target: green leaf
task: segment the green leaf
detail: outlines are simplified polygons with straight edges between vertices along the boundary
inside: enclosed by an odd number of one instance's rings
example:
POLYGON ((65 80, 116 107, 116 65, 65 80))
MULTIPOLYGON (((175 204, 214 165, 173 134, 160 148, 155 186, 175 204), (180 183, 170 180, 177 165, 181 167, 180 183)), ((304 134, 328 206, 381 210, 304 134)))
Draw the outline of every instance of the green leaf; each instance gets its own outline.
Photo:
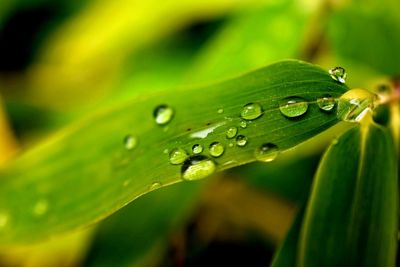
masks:
POLYGON ((298 240, 299 240, 302 223, 304 216, 304 207, 299 212, 294 222, 281 246, 275 254, 270 267, 295 267, 296 263, 298 247, 298 240))
POLYGON ((220 142, 224 147, 223 155, 207 162, 207 173, 212 173, 214 163, 218 171, 255 161, 255 150, 265 143, 275 144, 280 151, 284 151, 310 138, 338 122, 335 112, 322 112, 315 102, 319 97, 328 94, 337 97, 347 90, 345 86, 332 80, 326 71, 309 64, 294 60, 280 62, 226 82, 202 88, 174 90, 149 94, 124 105, 98 113, 67 129, 26 153, 7 168, 0 171, 0 244, 18 243, 50 236, 96 222, 109 215, 138 197, 160 186, 165 186, 182 181, 181 170, 189 165, 170 165, 168 152, 178 147, 189 153, 194 144, 201 144, 204 148, 203 154, 209 159, 209 145, 214 142, 220 142), (239 128, 239 134, 247 137, 247 145, 243 147, 236 146, 234 140, 225 138, 228 127, 239 127, 241 120, 240 116, 243 106, 249 103, 259 103, 264 111, 260 117, 248 122, 246 128, 239 128), (301 97, 310 102, 307 112, 298 118, 287 118, 279 112, 279 102, 290 96, 301 97), (154 109, 161 104, 166 104, 174 110, 172 121, 165 126, 157 125, 153 117, 154 109), (137 145, 132 149, 125 149, 124 140, 129 134, 137 139, 137 145))
POLYGON ((309 201, 303 226, 300 243, 299 266, 395 266, 397 235, 397 210, 398 206, 397 189, 397 174, 395 148, 389 131, 373 123, 352 128, 331 145, 320 164, 309 201))

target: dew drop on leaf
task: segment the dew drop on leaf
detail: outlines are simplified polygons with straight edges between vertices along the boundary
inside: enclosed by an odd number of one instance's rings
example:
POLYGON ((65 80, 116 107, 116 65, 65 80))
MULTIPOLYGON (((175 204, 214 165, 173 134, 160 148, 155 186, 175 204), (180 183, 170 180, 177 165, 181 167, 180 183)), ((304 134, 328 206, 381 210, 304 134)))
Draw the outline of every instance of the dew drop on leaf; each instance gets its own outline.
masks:
POLYGON ((257 103, 249 103, 244 106, 241 112, 241 117, 246 120, 253 120, 259 118, 263 113, 263 111, 261 105, 257 103))
POLYGON ((172 119, 174 115, 174 110, 170 107, 166 105, 158 105, 154 110, 153 114, 155 121, 158 125, 164 125, 169 123, 172 119))
POLYGON ((194 146, 193 144, 192 151, 194 154, 198 154, 202 153, 203 149, 202 145, 198 144, 195 144, 194 146))
POLYGON ((290 97, 283 99, 280 103, 279 108, 281 113, 285 116, 289 118, 293 118, 298 117, 304 114, 305 114, 308 109, 308 104, 306 100, 300 97, 290 97))
POLYGON ((236 138, 236 142, 237 146, 242 147, 244 147, 247 143, 247 137, 243 135, 238 135, 236 138))
POLYGON ((214 157, 220 157, 224 152, 224 147, 221 143, 217 142, 214 142, 210 144, 209 149, 210 155, 214 157))
POLYGON ((324 111, 328 111, 328 112, 333 110, 336 104, 336 99, 328 95, 325 96, 321 97, 317 99, 317 103, 320 109, 324 111))
POLYGON ((266 162, 270 162, 274 160, 278 156, 279 152, 279 151, 278 147, 274 144, 270 143, 264 143, 266 144, 262 144, 259 148, 257 148, 255 152, 255 156, 258 161, 266 162))
POLYGON ((225 110, 221 108, 217 110, 218 115, 219 114, 222 114, 224 111, 225 110))
POLYGON ((205 156, 199 155, 195 155, 190 157, 183 163, 181 171, 182 177, 184 180, 188 180, 189 181, 202 179, 212 174, 216 171, 216 165, 214 161, 205 156))
POLYGON ((226 137, 229 139, 234 138, 236 135, 238 131, 237 127, 231 127, 227 129, 226 133, 226 137))
POLYGON ((188 157, 186 151, 181 148, 176 148, 172 150, 169 155, 169 159, 171 164, 176 165, 182 164, 188 157))
POLYGON ((336 67, 330 70, 329 71, 330 76, 331 74, 332 79, 333 79, 339 82, 344 84, 346 80, 347 74, 344 68, 340 67, 336 67))
POLYGON ((239 126, 244 129, 245 128, 247 127, 247 122, 243 120, 241 122, 240 120, 239 126))
POLYGON ((151 184, 149 189, 151 190, 155 190, 161 187, 163 185, 159 182, 155 182, 151 184))
POLYGON ((125 147, 127 150, 131 150, 135 148, 138 142, 137 138, 131 135, 127 135, 126 137, 125 135, 124 142, 125 147))
POLYGON ((338 102, 337 117, 342 120, 352 122, 359 122, 364 116, 367 112, 373 109, 377 96, 373 93, 363 89, 353 89, 348 91, 339 98, 338 102))

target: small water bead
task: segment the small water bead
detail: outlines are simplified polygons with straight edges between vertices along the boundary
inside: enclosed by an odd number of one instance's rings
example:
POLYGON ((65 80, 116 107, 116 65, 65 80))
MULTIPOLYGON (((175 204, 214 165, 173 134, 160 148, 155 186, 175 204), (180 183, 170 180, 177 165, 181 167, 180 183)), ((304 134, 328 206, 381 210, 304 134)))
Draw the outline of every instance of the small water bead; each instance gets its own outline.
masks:
POLYGON ((224 152, 224 147, 221 143, 217 142, 214 142, 210 144, 209 149, 210 155, 214 157, 220 157, 224 152))
POLYGON ((202 145, 198 144, 195 144, 194 146, 193 144, 192 151, 194 154, 198 154, 202 153, 203 149, 202 145))
POLYGON ((125 147, 127 150, 131 150, 135 148, 138 142, 137 138, 131 135, 127 135, 126 137, 125 135, 124 142, 125 147))
POLYGON ((374 94, 366 90, 362 89, 353 89, 348 91, 339 98, 338 103, 337 117, 342 120, 352 122, 359 122, 364 116, 368 111, 372 110, 377 99, 377 95, 374 94))
POLYGON ((226 137, 229 139, 234 138, 236 135, 238 131, 237 127, 230 127, 226 132, 226 137))
POLYGON ((176 165, 182 164, 188 157, 186 151, 180 148, 176 148, 172 150, 169 155, 169 159, 171 164, 176 165))
POLYGON ((33 213, 37 216, 41 216, 45 214, 47 212, 48 208, 48 204, 47 200, 39 200, 35 205, 33 211, 33 213))
POLYGON ((347 74, 344 68, 340 67, 336 67, 330 70, 329 71, 330 76, 331 74, 332 79, 333 79, 339 82, 344 84, 346 80, 347 74))
POLYGON ((243 120, 241 122, 240 120, 239 126, 244 129, 245 128, 247 127, 247 122, 243 120))
POLYGON ((263 113, 263 111, 261 105, 257 103, 249 103, 244 106, 241 113, 241 117, 246 120, 253 120, 259 118, 263 113))
POLYGON ((236 138, 236 143, 239 147, 243 147, 246 146, 247 142, 247 137, 243 135, 238 135, 236 138))
POLYGON ((279 152, 279 151, 278 147, 274 144, 270 143, 266 143, 257 148, 255 152, 255 156, 258 161, 266 162, 270 162, 274 160, 278 156, 279 152))
POLYGON ((217 110, 218 115, 219 114, 222 114, 224 111, 225 110, 221 108, 217 110))
POLYGON ((304 99, 300 97, 290 97, 283 99, 280 103, 279 108, 282 114, 287 117, 292 118, 298 117, 306 113, 308 109, 308 102, 304 99))
POLYGON ((157 124, 162 125, 164 125, 170 122, 172 119, 174 115, 174 110, 170 107, 166 105, 158 105, 154 110, 153 115, 155 120, 157 124))
POLYGON ((151 190, 155 190, 161 187, 163 185, 159 182, 155 182, 151 184, 149 188, 151 190))
POLYGON ((190 157, 186 160, 182 166, 181 173, 184 180, 190 181, 202 179, 212 174, 216 171, 216 166, 215 162, 207 157, 200 155, 195 155, 190 157))
POLYGON ((328 112, 333 110, 336 104, 336 99, 328 95, 317 99, 317 103, 320 109, 324 111, 328 111, 328 112))

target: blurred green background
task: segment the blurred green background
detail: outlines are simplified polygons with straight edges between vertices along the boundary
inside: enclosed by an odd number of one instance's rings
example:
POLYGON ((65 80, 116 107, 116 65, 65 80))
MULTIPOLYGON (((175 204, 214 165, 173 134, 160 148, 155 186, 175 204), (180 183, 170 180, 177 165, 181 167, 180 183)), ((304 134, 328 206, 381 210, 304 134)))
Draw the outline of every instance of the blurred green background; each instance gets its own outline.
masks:
MULTIPOLYGON (((349 87, 361 87, 373 90, 400 77, 400 2, 396 0, 375 1, 371 0, 279 0, 275 1, 237 0, 145 0, 122 0, 116 1, 94 0, 1 0, 0 5, 0 164, 5 165, 12 157, 37 143, 62 127, 94 111, 122 103, 141 95, 173 88, 206 84, 232 77, 282 59, 295 58, 315 63, 327 69, 339 65, 347 69, 349 87)), ((97 225, 50 240, 21 247, 3 248, 0 252, 0 266, 233 266, 268 266, 276 247, 284 238, 297 212, 307 199, 309 188, 320 156, 327 143, 343 126, 338 126, 270 164, 252 164, 226 172, 202 182, 184 183, 153 192, 137 200, 97 225)))

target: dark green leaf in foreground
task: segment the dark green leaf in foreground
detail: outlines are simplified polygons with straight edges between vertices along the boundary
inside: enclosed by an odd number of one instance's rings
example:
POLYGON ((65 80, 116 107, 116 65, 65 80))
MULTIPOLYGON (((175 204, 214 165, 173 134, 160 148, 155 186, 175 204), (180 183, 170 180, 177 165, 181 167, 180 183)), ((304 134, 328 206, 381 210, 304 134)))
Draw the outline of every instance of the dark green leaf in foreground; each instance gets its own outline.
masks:
POLYGON ((299 255, 300 265, 306 267, 320 266, 395 266, 397 238, 397 177, 395 147, 392 141, 389 131, 373 123, 360 126, 351 129, 329 148, 322 161, 317 174, 307 209, 301 236, 299 255))
POLYGON ((312 65, 297 61, 284 61, 255 71, 235 79, 207 87, 154 93, 140 97, 125 105, 96 114, 69 128, 24 154, 9 167, 0 171, 0 244, 19 243, 54 235, 58 233, 94 223, 114 212, 139 196, 157 188, 181 181, 182 177, 188 180, 198 179, 217 171, 248 163, 259 159, 265 161, 271 160, 280 153, 314 136, 337 122, 335 110, 322 111, 316 103, 317 99, 329 95, 336 98, 345 93, 345 86, 332 80, 326 71, 312 65), (204 149, 197 156, 193 156, 192 147, 198 143, 204 149), (227 131, 233 127, 238 128, 235 137, 228 138, 227 131), (280 104, 290 117, 284 116, 279 109, 280 104), (281 104, 294 99, 295 103, 288 106, 281 104), (170 153, 174 155, 171 161, 176 164, 170 164, 170 153), (192 156, 186 160, 186 154, 192 156))

